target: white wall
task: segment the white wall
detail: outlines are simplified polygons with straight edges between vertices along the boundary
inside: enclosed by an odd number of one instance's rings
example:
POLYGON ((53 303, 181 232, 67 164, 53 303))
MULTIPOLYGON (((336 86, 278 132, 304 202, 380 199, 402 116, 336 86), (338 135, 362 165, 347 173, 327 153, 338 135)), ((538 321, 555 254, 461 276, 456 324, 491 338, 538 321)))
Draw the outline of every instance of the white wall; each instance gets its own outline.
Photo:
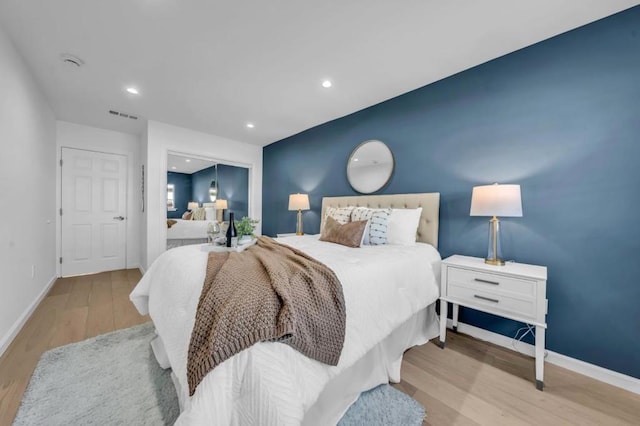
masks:
POLYGON ((0 355, 4 351, 56 278, 55 249, 55 163, 55 117, 46 99, 4 31, 0 28, 0 198, 3 208, 3 218, 0 222, 0 355))
MULTIPOLYGON (((148 174, 147 170, 144 170, 144 177, 145 181, 143 185, 140 186, 144 188, 144 195, 143 199, 144 207, 144 211, 141 216, 140 245, 140 267, 143 271, 146 271, 148 262, 147 261, 147 224, 148 198, 148 174)), ((148 125, 144 130, 140 138, 140 157, 141 167, 146 167, 146 163, 148 156, 148 125)), ((141 177, 142 179, 142 172, 141 177)))
MULTIPOLYGON (((143 220, 146 227, 146 247, 143 247, 142 254, 143 267, 147 269, 166 248, 166 211, 167 155, 168 151, 203 156, 227 164, 249 168, 249 217, 261 220, 262 206, 262 147, 199 132, 158 122, 149 121, 146 135, 143 138, 141 151, 145 153, 144 159, 146 174, 145 178, 146 208, 143 220)), ((256 232, 261 233, 261 227, 257 226, 256 232)))
MULTIPOLYGON (((140 156, 140 138, 134 135, 61 121, 57 121, 57 132, 56 141, 57 151, 57 165, 61 157, 62 147, 83 149, 92 151, 125 155, 127 159, 127 222, 126 226, 127 240, 126 268, 138 268, 140 264, 142 206, 140 156)), ((60 209, 60 183, 61 175, 58 167, 56 174, 57 189, 56 198, 56 207, 60 209)), ((60 242, 60 220, 56 220, 56 240, 60 242)), ((60 257, 60 244, 57 244, 56 258, 60 257)))

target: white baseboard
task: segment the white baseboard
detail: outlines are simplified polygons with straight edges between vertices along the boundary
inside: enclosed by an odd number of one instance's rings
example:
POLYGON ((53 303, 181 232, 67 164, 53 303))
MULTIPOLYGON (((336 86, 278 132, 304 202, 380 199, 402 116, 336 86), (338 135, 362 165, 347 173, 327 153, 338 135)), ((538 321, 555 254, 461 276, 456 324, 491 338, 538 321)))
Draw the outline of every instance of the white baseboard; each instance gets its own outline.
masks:
POLYGON ((138 267, 138 268, 143 276, 146 272, 142 265, 141 265, 139 266, 138 267))
POLYGON ((20 331, 26 322, 31 316, 37 307, 44 298, 57 279, 57 276, 53 276, 36 298, 23 313, 14 324, 9 331, 0 341, 0 355, 1 357, 20 331))
MULTIPOLYGON (((636 394, 640 394, 640 379, 626 375, 548 350, 545 361, 550 363, 584 375, 614 386, 627 390, 636 394)), ((485 341, 513 350, 513 338, 509 337, 470 325, 458 322, 458 330, 462 333, 467 334, 477 339, 485 341)), ((535 353, 535 346, 524 342, 517 342, 516 347, 519 352, 533 357, 535 353)), ((452 321, 447 318, 447 327, 452 329, 452 321)))

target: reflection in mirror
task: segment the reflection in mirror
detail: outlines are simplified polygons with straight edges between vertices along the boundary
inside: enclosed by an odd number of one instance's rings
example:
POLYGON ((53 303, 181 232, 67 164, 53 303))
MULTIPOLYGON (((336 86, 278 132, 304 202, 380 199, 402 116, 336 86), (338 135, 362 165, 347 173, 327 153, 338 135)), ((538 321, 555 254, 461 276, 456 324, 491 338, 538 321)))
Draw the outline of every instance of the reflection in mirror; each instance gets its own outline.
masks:
POLYGON ((221 231, 225 229, 224 222, 232 211, 238 219, 249 215, 249 169, 218 163, 210 159, 183 154, 169 153, 167 160, 167 183, 172 189, 171 194, 167 193, 167 199, 172 198, 172 208, 167 208, 167 248, 190 244, 198 244, 207 242, 211 236, 209 231, 215 229, 221 231))
POLYGON ((383 142, 376 140, 370 140, 362 143, 354 149, 348 161, 347 168, 347 177, 349 182, 353 189, 361 193, 366 194, 372 193, 381 189, 388 183, 392 175, 394 168, 394 158, 392 152, 383 142))
POLYGON ((216 202, 218 191, 218 182, 217 169, 217 165, 214 166, 215 170, 214 180, 212 180, 210 185, 209 192, 209 198, 210 202, 216 202))

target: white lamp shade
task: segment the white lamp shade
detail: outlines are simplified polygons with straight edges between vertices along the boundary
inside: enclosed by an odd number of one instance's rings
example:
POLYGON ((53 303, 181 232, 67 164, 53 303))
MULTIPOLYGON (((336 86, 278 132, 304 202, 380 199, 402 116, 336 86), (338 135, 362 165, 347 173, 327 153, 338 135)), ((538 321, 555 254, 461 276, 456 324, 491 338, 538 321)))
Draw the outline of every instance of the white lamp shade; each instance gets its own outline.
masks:
POLYGON ((288 210, 292 211, 297 210, 309 210, 310 208, 308 194, 301 194, 291 194, 289 197, 289 203, 288 210))
POLYGON ((197 202, 189 202, 188 205, 188 210, 193 210, 198 208, 199 207, 199 203, 197 202))
POLYGON ((227 200, 219 199, 215 202, 216 209, 218 209, 223 210, 228 208, 228 204, 227 200))
POLYGON ((471 203, 470 216, 489 216, 512 217, 522 217, 522 206, 520 185, 504 185, 494 184, 492 185, 477 186, 473 188, 471 203))

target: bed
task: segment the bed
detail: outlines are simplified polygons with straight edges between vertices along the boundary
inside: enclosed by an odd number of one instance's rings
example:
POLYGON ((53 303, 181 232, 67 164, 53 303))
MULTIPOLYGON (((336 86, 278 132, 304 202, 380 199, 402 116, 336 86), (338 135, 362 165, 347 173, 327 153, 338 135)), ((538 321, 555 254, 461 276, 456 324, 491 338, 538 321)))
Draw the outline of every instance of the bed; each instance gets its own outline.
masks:
POLYGON ((436 249, 438 238, 439 193, 350 197, 329 197, 323 199, 321 218, 329 207, 362 206, 376 208, 388 207, 406 209, 422 207, 415 246, 365 246, 356 249, 319 241, 317 236, 286 237, 276 241, 303 251, 331 268, 342 283, 347 314, 344 346, 338 364, 330 366, 306 357, 285 344, 274 342, 260 342, 226 360, 205 376, 192 397, 188 397, 187 370, 187 352, 196 309, 205 273, 207 252, 201 246, 185 246, 166 252, 152 265, 129 297, 140 313, 149 314, 154 322, 158 336, 152 345, 161 365, 170 366, 181 405, 181 414, 176 425, 204 424, 327 425, 336 423, 361 392, 383 383, 399 381, 402 356, 404 350, 438 336, 438 327, 434 304, 439 294, 440 256, 436 249))
POLYGON ((208 242, 207 230, 209 223, 212 223, 216 217, 215 203, 204 203, 202 208, 206 211, 206 219, 202 220, 195 220, 173 219, 174 223, 167 230, 167 250, 173 248, 188 245, 200 244, 208 242))

